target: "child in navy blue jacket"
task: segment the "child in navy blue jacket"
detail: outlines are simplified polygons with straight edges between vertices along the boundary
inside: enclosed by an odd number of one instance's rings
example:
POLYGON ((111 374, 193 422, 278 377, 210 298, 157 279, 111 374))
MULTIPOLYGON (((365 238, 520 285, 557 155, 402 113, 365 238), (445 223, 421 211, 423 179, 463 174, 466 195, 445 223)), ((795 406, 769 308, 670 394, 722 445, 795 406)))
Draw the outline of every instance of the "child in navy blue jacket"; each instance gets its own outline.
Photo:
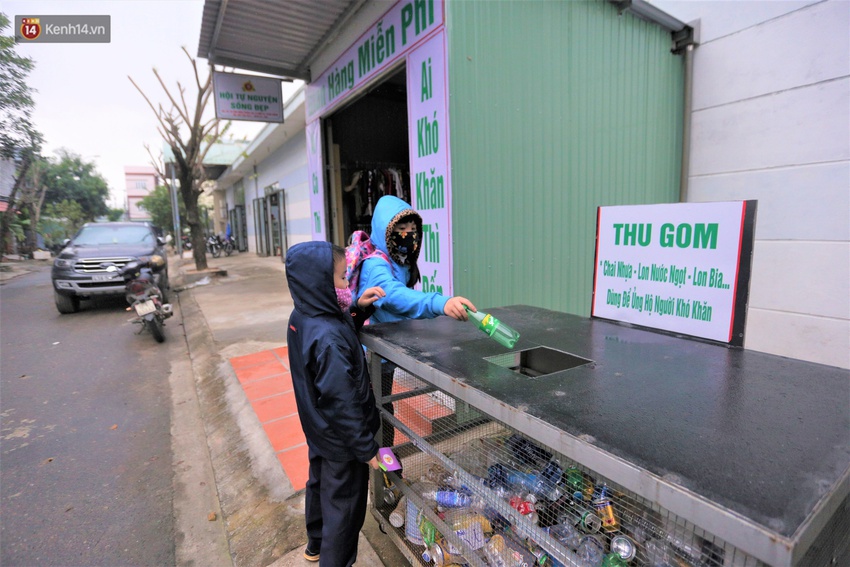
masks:
POLYGON ((290 368, 299 416, 308 446, 309 474, 305 497, 305 514, 308 542, 304 555, 307 560, 334 567, 352 566, 356 559, 358 535, 365 519, 367 502, 369 467, 378 468, 376 433, 379 428, 379 416, 364 353, 356 332, 373 310, 372 304, 385 295, 380 286, 366 289, 354 303, 345 276, 345 250, 326 242, 315 241, 295 245, 288 250, 286 260, 286 276, 294 305, 287 334, 290 368))

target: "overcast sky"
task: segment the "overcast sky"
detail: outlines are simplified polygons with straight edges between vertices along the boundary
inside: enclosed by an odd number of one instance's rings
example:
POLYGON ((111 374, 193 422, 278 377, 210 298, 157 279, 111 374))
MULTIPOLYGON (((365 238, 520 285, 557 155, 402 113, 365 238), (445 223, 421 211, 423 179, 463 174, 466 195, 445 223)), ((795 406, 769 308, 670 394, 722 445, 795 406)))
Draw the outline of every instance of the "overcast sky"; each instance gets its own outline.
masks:
MULTIPOLYGON (((167 97, 151 71, 155 66, 169 88, 176 93, 177 80, 187 87, 187 93, 192 93, 194 82, 191 64, 181 49, 184 45, 192 56, 196 56, 204 2, 200 0, 158 0, 82 1, 2 0, 0 10, 9 17, 11 25, 4 33, 13 35, 14 16, 67 15, 91 14, 111 16, 111 44, 17 44, 16 52, 34 59, 35 67, 29 78, 30 85, 36 90, 34 115, 36 126, 46 139, 44 153, 52 156, 58 148, 66 148, 97 164, 97 169, 109 183, 113 207, 124 208, 124 165, 149 165, 150 159, 145 149, 145 143, 158 151, 163 144, 156 130, 157 123, 152 111, 126 76, 131 76, 154 102, 167 104, 167 97)), ((231 131, 239 138, 246 134, 249 140, 264 124, 237 121, 231 131)), ((283 100, 287 100, 295 88, 292 83, 283 83, 283 100)), ((205 78, 207 61, 199 58, 199 66, 205 78)), ((215 108, 209 102, 210 116, 215 108)))

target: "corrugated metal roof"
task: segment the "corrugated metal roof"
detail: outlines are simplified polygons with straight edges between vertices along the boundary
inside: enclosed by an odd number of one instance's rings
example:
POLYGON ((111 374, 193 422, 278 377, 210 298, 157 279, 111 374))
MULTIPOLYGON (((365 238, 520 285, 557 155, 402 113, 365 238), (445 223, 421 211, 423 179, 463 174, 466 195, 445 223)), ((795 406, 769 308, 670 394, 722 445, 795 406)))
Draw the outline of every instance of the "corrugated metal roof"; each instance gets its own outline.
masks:
POLYGON ((310 66, 313 59, 328 42, 333 39, 353 14, 357 12, 366 0, 287 0, 281 3, 265 0, 205 0, 198 50, 198 57, 209 59, 209 63, 308 81, 311 80, 310 66))

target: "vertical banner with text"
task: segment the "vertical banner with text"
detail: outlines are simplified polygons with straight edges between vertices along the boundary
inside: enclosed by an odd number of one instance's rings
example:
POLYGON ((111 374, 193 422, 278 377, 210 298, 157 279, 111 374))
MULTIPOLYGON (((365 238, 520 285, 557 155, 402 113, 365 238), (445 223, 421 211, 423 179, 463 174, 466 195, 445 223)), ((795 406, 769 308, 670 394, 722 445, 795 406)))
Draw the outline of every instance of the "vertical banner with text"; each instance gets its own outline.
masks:
POLYGON ((438 292, 444 295, 452 295, 451 220, 450 165, 445 34, 441 30, 409 55, 407 61, 407 83, 410 166, 412 205, 423 218, 423 241, 418 263, 422 278, 421 289, 425 292, 438 292))
POLYGON ((592 316, 616 320, 742 346, 753 248, 756 201, 740 201, 599 207, 592 316))
POLYGON ((323 159, 322 150, 321 121, 316 120, 307 124, 305 129, 307 140, 308 166, 311 218, 311 230, 312 240, 327 240, 325 226, 325 203, 324 178, 322 168, 323 159))

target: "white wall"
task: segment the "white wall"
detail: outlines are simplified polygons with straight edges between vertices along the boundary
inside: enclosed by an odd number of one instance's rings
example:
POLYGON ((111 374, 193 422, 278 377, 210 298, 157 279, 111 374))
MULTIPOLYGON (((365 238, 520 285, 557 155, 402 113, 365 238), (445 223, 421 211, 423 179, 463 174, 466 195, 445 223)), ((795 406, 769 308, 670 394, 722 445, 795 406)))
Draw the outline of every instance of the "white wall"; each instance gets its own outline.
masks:
MULTIPOLYGON (((311 239, 310 224, 311 213, 309 204, 306 137, 305 131, 303 128, 279 148, 257 164, 258 184, 261 196, 264 188, 276 182, 285 193, 285 209, 287 229, 287 246, 311 239)), ((253 240, 253 209, 249 212, 249 238, 253 240)), ((246 190, 246 207, 249 207, 248 193, 246 190)))
MULTIPOLYGON (((254 214, 254 200, 264 196, 264 188, 276 183, 285 192, 286 236, 288 246, 310 240, 310 213, 308 187, 306 136, 303 128, 277 149, 263 156, 252 156, 256 161, 256 179, 252 174, 242 179, 244 189, 248 251, 257 254, 256 229, 254 214)), ((235 187, 231 186, 226 189, 227 208, 233 208, 235 201, 235 187)))
POLYGON ((756 235, 745 348, 831 365, 850 368, 850 31, 850 3, 846 0, 806 1, 683 1, 653 0, 655 5, 684 22, 700 19, 700 44, 694 52, 694 69, 689 202, 758 199, 756 235))

